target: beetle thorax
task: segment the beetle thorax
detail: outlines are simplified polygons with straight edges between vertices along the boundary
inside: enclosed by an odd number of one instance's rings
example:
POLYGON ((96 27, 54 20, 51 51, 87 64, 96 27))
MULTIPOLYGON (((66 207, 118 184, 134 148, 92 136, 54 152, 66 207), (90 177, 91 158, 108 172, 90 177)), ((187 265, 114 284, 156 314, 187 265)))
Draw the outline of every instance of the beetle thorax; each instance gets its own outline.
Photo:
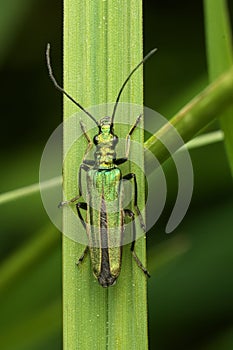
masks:
POLYGON ((96 164, 95 163, 96 168, 103 169, 110 169, 115 167, 114 160, 116 156, 115 148, 118 141, 118 137, 114 134, 112 129, 112 125, 109 118, 107 117, 103 117, 105 118, 101 119, 100 124, 99 134, 94 137, 94 143, 96 146, 95 158, 96 164))

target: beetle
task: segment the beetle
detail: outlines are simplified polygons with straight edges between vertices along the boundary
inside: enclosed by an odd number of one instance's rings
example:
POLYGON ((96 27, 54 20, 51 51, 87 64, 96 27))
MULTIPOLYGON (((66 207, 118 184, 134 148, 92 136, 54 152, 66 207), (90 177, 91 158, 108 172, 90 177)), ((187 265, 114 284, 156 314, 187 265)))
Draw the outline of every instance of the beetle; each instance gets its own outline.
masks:
POLYGON ((122 257, 122 249, 125 218, 128 217, 132 222, 132 229, 133 239, 131 244, 131 248, 132 255, 138 266, 142 270, 144 274, 150 277, 149 273, 143 265, 136 254, 135 249, 136 230, 135 221, 135 213, 139 217, 140 226, 145 233, 146 229, 137 201, 137 181, 136 176, 133 172, 123 176, 119 167, 119 165, 128 161, 130 146, 130 139, 134 131, 142 118, 142 114, 139 115, 130 130, 126 138, 126 150, 125 157, 121 158, 117 158, 116 151, 116 146, 118 142, 118 137, 114 132, 114 120, 118 104, 122 93, 126 85, 135 71, 150 57, 158 50, 154 49, 147 54, 131 72, 126 79, 120 89, 116 99, 111 117, 105 116, 99 121, 59 85, 54 77, 50 61, 50 44, 47 44, 46 57, 49 76, 55 87, 66 96, 90 118, 94 121, 98 128, 98 133, 94 136, 93 141, 96 148, 93 160, 86 159, 87 154, 92 145, 92 142, 85 129, 84 123, 80 120, 80 125, 87 142, 87 148, 78 172, 79 191, 78 195, 70 200, 61 202, 59 205, 61 207, 68 204, 76 203, 77 214, 87 234, 88 239, 88 243, 82 255, 78 260, 77 265, 81 263, 89 249, 92 264, 93 274, 102 287, 108 287, 114 285, 120 273, 122 257), (132 180, 134 187, 134 197, 133 201, 134 211, 123 208, 122 200, 124 191, 122 180, 132 180), (82 202, 79 201, 83 194, 82 187, 82 172, 86 173, 87 197, 87 202, 82 202), (84 220, 81 210, 86 211, 86 218, 84 220))

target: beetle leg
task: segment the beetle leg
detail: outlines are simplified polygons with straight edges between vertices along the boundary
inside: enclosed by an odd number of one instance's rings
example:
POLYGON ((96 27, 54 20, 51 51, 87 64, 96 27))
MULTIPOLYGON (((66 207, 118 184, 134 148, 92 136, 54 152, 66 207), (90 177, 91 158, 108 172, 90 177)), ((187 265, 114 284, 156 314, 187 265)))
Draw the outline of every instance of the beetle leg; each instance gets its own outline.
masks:
POLYGON ((89 136, 86 131, 84 123, 80 120, 80 126, 83 133, 88 143, 86 150, 84 154, 83 161, 84 164, 85 162, 85 160, 87 155, 91 148, 92 148, 93 144, 89 136))
POLYGON ((114 162, 115 165, 119 165, 124 163, 129 160, 127 159, 129 158, 117 158, 119 159, 115 159, 114 162))
POLYGON ((61 208, 62 206, 70 204, 76 202, 82 195, 82 190, 81 175, 81 171, 83 170, 87 172, 90 168, 85 164, 81 164, 81 165, 79 169, 78 177, 79 181, 79 194, 73 198, 69 200, 60 202, 58 206, 58 208, 61 208))
POLYGON ((87 210, 87 203, 83 202, 80 202, 76 204, 76 207, 79 218, 85 230, 86 230, 86 224, 81 213, 80 209, 87 210))
POLYGON ((77 267, 81 262, 82 264, 82 262, 86 255, 88 251, 88 246, 86 246, 85 249, 80 257, 76 263, 77 267))
POLYGON ((81 174, 82 176, 81 171, 84 170, 86 172, 91 169, 90 168, 89 166, 85 164, 81 164, 80 168, 79 169, 78 179, 79 187, 79 197, 83 196, 82 195, 82 183, 81 174))
POLYGON ((63 201, 59 203, 58 208, 64 207, 63 206, 68 204, 73 203, 79 199, 80 197, 80 195, 78 195, 76 196, 70 200, 66 201, 63 201))
POLYGON ((131 128, 127 136, 126 137, 126 158, 128 159, 130 148, 130 140, 131 136, 138 125, 143 115, 144 114, 140 114, 137 118, 134 124, 131 128))
POLYGON ((137 255, 135 251, 135 244, 136 234, 136 230, 135 219, 134 221, 135 216, 133 212, 132 211, 128 209, 124 209, 124 213, 132 220, 133 230, 133 240, 130 248, 134 259, 136 262, 138 266, 143 272, 143 273, 149 277, 151 276, 140 260, 137 255))
POLYGON ((80 126, 85 137, 88 143, 86 150, 83 157, 82 163, 90 166, 94 166, 95 164, 95 160, 87 160, 86 157, 91 148, 92 148, 93 144, 93 143, 90 138, 86 131, 84 123, 80 120, 80 126))
POLYGON ((143 218, 140 211, 138 207, 137 200, 137 184, 136 175, 134 173, 130 173, 124 176, 123 177, 124 180, 129 180, 133 179, 134 185, 134 206, 136 213, 138 216, 140 223, 141 228, 146 232, 146 228, 145 223, 144 224, 143 218))
POLYGON ((131 128, 127 136, 126 137, 126 156, 123 158, 119 158, 114 160, 114 164, 119 165, 124 163, 128 160, 130 148, 130 140, 131 136, 133 133, 135 129, 139 123, 142 117, 142 114, 140 114, 137 118, 135 122, 131 128))

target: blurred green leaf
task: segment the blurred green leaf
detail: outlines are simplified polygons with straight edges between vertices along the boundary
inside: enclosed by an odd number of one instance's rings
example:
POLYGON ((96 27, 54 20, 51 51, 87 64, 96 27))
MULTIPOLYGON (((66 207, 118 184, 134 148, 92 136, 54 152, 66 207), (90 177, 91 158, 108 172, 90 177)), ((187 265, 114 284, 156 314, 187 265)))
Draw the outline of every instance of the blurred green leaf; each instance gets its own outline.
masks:
POLYGON ((31 350, 34 344, 43 344, 44 341, 56 335, 56 337, 60 338, 61 327, 62 323, 61 306, 61 300, 59 299, 54 301, 48 305, 45 304, 44 309, 36 312, 28 317, 24 318, 23 321, 14 324, 13 326, 9 327, 7 331, 0 335, 1 343, 1 347, 5 350, 10 350, 15 349, 24 350, 29 349, 31 350))
POLYGON ((1 8, 0 15, 0 40, 1 44, 0 49, 0 65, 3 60, 7 52, 10 48, 16 37, 18 33, 20 26, 22 26, 25 19, 29 13, 32 7, 36 0, 6 0, 8 1, 0 0, 0 7, 1 8))
MULTIPOLYGON (((221 74, 232 66, 233 62, 232 39, 230 20, 226 0, 204 0, 205 16, 206 40, 208 64, 208 68, 210 81, 212 81, 221 74)), ((233 107, 231 106, 228 110, 221 114, 220 123, 225 136, 225 143, 229 161, 229 165, 233 174, 233 107)))
POLYGON ((48 228, 42 230, 36 234, 31 237, 30 241, 23 244, 22 247, 17 249, 13 254, 8 257, 0 267, 0 274, 1 278, 0 283, 0 296, 12 283, 16 283, 18 279, 22 280, 25 272, 32 269, 34 264, 38 263, 43 257, 54 249, 54 247, 58 245, 59 241, 59 234, 51 224, 48 228))
MULTIPOLYGON (((144 143, 145 148, 148 148, 158 159, 161 164, 170 156, 170 154, 167 148, 171 144, 176 151, 179 147, 173 137, 173 127, 177 130, 184 142, 191 140, 193 136, 199 132, 217 117, 219 112, 225 107, 226 108, 232 105, 233 86, 233 68, 232 68, 222 75, 195 97, 185 106, 167 123, 144 143)), ((149 163, 149 159, 145 160, 149 163)))
POLYGON ((233 329, 231 325, 230 327, 225 330, 214 333, 212 339, 208 341, 202 346, 201 344, 200 349, 201 350, 220 350, 218 349, 225 350, 231 350, 233 347, 233 329))
POLYGON ((22 345, 32 340, 37 341, 41 337, 42 342, 54 332, 58 333, 60 331, 61 319, 61 300, 61 284, 61 249, 58 247, 54 248, 49 255, 45 255, 38 261, 24 270, 24 274, 18 279, 16 279, 14 284, 8 285, 7 292, 1 295, 0 304, 1 313, 0 326, 0 335, 1 343, 4 349, 23 349, 22 345), (10 336, 11 332, 14 333, 14 337, 10 336))

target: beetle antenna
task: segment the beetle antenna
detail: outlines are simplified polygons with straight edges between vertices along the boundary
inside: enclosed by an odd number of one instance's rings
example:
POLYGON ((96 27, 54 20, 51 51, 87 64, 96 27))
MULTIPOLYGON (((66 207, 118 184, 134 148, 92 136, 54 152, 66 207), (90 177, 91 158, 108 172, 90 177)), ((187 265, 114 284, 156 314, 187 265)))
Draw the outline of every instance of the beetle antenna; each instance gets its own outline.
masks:
POLYGON ((148 59, 157 51, 157 48, 156 48, 152 50, 143 58, 143 59, 131 72, 127 78, 124 82, 119 92, 114 106, 112 115, 111 120, 111 124, 115 123, 114 122, 114 119, 117 107, 122 93, 124 89, 124 88, 128 82, 135 71, 148 59))
POLYGON ((46 52, 46 58, 49 75, 49 76, 53 83, 56 89, 63 93, 65 95, 77 106, 93 120, 97 125, 99 128, 99 124, 97 120, 81 105, 71 96, 58 84, 53 74, 53 71, 51 66, 50 57, 50 45, 48 42, 46 52))

